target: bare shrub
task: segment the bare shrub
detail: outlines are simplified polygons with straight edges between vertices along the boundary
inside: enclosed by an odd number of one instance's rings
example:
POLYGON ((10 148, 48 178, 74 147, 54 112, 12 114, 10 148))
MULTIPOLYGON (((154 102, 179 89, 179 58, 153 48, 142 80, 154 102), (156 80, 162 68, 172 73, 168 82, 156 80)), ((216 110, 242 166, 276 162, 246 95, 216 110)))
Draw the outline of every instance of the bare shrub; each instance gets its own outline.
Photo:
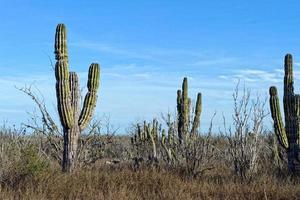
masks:
POLYGON ((209 129, 207 133, 203 134, 197 133, 193 139, 190 139, 184 149, 185 152, 186 168, 188 171, 188 173, 193 175, 194 176, 203 175, 206 171, 214 169, 216 166, 216 157, 218 153, 218 150, 216 146, 216 142, 212 137, 212 132, 213 120, 216 114, 217 113, 215 113, 211 120, 209 129))
POLYGON ((43 172, 48 170, 49 164, 49 160, 45 156, 42 151, 40 151, 41 148, 38 136, 32 135, 26 135, 26 129, 22 128, 18 129, 14 128, 12 129, 5 126, 0 127, 0 183, 6 185, 12 185, 18 184, 25 179, 29 177, 35 177, 39 175, 43 172))
POLYGON ((87 166, 95 163, 100 160, 104 158, 109 159, 115 159, 119 157, 119 151, 116 151, 117 143, 115 136, 116 132, 117 132, 118 128, 114 128, 110 122, 110 116, 105 116, 100 120, 93 120, 90 124, 87 129, 82 135, 79 140, 78 157, 78 166, 87 166))
POLYGON ((233 124, 227 130, 226 123, 224 116, 224 131, 222 134, 226 136, 228 140, 228 147, 227 152, 229 156, 229 165, 233 167, 234 173, 238 176, 243 180, 251 180, 256 173, 258 169, 259 160, 259 156, 263 146, 262 136, 264 132, 264 127, 263 122, 264 118, 268 115, 265 110, 266 99, 262 100, 260 96, 257 95, 255 99, 251 99, 251 95, 250 90, 248 90, 244 87, 240 96, 239 82, 233 94, 234 110, 233 117, 233 124))

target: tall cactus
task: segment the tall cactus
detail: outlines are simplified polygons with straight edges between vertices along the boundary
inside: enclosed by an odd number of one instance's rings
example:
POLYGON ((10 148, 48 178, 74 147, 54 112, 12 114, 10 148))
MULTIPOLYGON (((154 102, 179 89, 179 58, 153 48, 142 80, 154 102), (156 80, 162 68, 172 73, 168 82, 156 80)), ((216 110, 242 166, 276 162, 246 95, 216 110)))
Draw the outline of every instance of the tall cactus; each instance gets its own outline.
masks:
POLYGON ((195 108, 194 117, 191 130, 190 129, 190 116, 191 104, 191 100, 188 96, 188 84, 186 76, 183 80, 182 89, 182 91, 180 90, 177 91, 177 103, 178 123, 178 135, 180 143, 189 135, 193 136, 196 135, 198 129, 200 124, 200 117, 202 109, 202 102, 201 93, 198 93, 195 108))
POLYGON ((285 73, 284 78, 284 94, 283 101, 284 107, 285 125, 284 125, 281 114, 279 100, 277 92, 277 88, 275 86, 271 86, 269 90, 270 96, 270 107, 271 113, 274 123, 274 129, 280 145, 287 150, 288 158, 288 167, 290 172, 295 173, 300 173, 299 141, 300 133, 299 125, 300 119, 300 95, 294 93, 293 65, 293 60, 291 54, 287 54, 285 57, 284 66, 285 73))
POLYGON ((84 100, 83 107, 80 112, 80 105, 79 82, 77 74, 74 72, 69 72, 68 56, 66 36, 66 28, 64 24, 58 24, 56 29, 55 42, 55 55, 56 63, 55 67, 56 87, 57 104, 60 120, 63 127, 64 137, 64 148, 62 165, 63 171, 69 172, 74 168, 77 157, 77 151, 79 135, 83 129, 87 126, 91 119, 96 105, 97 97, 97 92, 99 85, 100 70, 98 63, 92 63, 89 69, 87 86, 88 90, 84 100))
MULTIPOLYGON (((177 162, 180 162, 180 153, 177 153, 182 151, 186 152, 185 156, 189 154, 187 152, 192 145, 197 141, 198 133, 198 129, 200 125, 200 119, 202 108, 202 98, 201 93, 198 93, 194 112, 191 112, 191 100, 188 96, 188 81, 186 77, 184 77, 182 85, 182 90, 177 90, 177 120, 174 122, 171 121, 170 114, 166 120, 168 131, 162 130, 161 139, 161 144, 165 152, 167 158, 168 164, 172 165, 177 162), (176 125, 177 127, 177 138, 174 134, 176 125), (191 116, 194 118, 191 120, 191 116)), ((186 164, 190 161, 188 157, 185 157, 186 164)))

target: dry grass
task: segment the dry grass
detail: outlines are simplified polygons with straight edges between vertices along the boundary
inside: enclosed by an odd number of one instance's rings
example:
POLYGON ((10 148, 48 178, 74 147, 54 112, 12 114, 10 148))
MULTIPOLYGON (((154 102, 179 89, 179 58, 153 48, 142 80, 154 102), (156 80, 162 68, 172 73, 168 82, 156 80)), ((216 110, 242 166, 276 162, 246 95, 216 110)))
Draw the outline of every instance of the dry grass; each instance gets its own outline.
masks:
POLYGON ((27 136, 16 130, 5 129, 0 127, 0 199, 40 199, 115 199, 148 199, 152 200, 159 199, 238 199, 300 199, 300 189, 299 185, 300 179, 292 180, 286 175, 285 168, 280 168, 274 164, 274 157, 269 147, 271 143, 268 135, 262 136, 261 140, 264 144, 264 150, 259 153, 258 172, 250 179, 242 179, 234 173, 231 161, 226 153, 227 145, 225 137, 214 137, 216 147, 222 152, 213 158, 215 164, 213 169, 206 171, 203 175, 195 177, 186 170, 185 165, 169 166, 161 160, 157 169, 144 163, 138 168, 134 168, 133 161, 126 151, 130 151, 129 140, 128 136, 121 137, 115 136, 112 145, 96 146, 94 150, 104 155, 95 163, 87 165, 78 165, 77 170, 69 174, 62 174, 57 156, 52 156, 52 151, 47 151, 50 147, 44 137, 37 135, 27 136), (114 159, 120 160, 119 164, 109 165, 105 162, 114 159))
POLYGON ((236 181, 227 173, 212 172, 200 178, 192 178, 186 177, 178 172, 164 169, 146 169, 134 171, 128 167, 102 167, 91 169, 84 169, 78 170, 70 174, 62 174, 58 166, 38 176, 21 178, 12 184, 4 184, 1 186, 0 199, 125 199, 173 199, 251 199, 300 199, 300 187, 295 181, 269 176, 261 176, 257 179, 249 183, 236 181))

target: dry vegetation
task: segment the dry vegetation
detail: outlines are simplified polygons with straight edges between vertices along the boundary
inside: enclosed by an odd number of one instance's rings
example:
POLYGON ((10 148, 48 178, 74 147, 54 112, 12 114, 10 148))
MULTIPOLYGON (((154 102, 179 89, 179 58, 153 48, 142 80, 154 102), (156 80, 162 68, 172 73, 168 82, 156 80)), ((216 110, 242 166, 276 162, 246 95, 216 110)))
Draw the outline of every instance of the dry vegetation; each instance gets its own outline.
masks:
POLYGON ((2 186, 0 197, 2 199, 299 199, 300 189, 293 181, 287 179, 277 178, 270 176, 262 176, 255 181, 250 183, 245 183, 233 180, 232 176, 221 174, 209 174, 203 178, 192 179, 183 176, 177 172, 164 169, 151 170, 147 169, 135 171, 127 167, 117 168, 101 167, 92 169, 83 169, 67 174, 62 174, 59 169, 52 169, 47 172, 34 177, 27 177, 11 185, 2 186))
MULTIPOLYGON (((300 191, 297 178, 290 178, 284 168, 274 164, 272 146, 274 136, 266 134, 260 135, 260 140, 264 145, 258 157, 257 171, 249 180, 236 174, 232 157, 224 153, 231 146, 226 136, 217 136, 211 137, 211 141, 221 151, 210 160, 214 167, 197 176, 186 171, 184 165, 171 166, 160 160, 158 166, 148 165, 146 162, 138 167, 134 165, 133 159, 129 152, 131 148, 130 137, 112 136, 106 133, 98 133, 99 129, 93 129, 93 139, 85 135, 82 140, 89 140, 90 144, 95 144, 101 140, 101 145, 95 146, 92 153, 98 152, 100 156, 96 161, 87 163, 84 159, 81 159, 75 171, 70 173, 62 173, 59 159, 48 151, 50 142, 43 134, 37 133, 29 136, 24 134, 24 130, 18 130, 2 127, 0 142, 0 178, 1 186, 0 199, 299 199, 300 191)), ((81 147, 82 151, 87 152, 90 147, 81 147)), ((158 147, 158 152, 163 151, 158 147)))
MULTIPOLYGON (((286 152, 277 144, 277 139, 274 134, 265 131, 263 121, 267 113, 265 107, 266 101, 259 98, 251 98, 250 92, 245 89, 240 91, 238 86, 234 92, 233 125, 227 125, 224 118, 224 129, 218 134, 212 133, 213 119, 207 133, 198 133, 194 135, 190 132, 180 140, 178 136, 179 127, 178 118, 168 114, 161 119, 132 125, 125 136, 115 135, 117 129, 110 124, 109 118, 94 120, 80 138, 75 170, 67 174, 61 171, 63 139, 62 132, 52 119, 42 101, 28 88, 22 90, 33 99, 39 109, 40 114, 31 114, 32 120, 21 129, 11 128, 3 126, 0 130, 0 199, 174 199, 299 199, 300 191, 298 177, 289 175, 287 168, 286 152)), ((193 130, 193 119, 186 128, 187 131, 193 130)), ((189 115, 192 120, 196 114, 196 110, 189 115)))

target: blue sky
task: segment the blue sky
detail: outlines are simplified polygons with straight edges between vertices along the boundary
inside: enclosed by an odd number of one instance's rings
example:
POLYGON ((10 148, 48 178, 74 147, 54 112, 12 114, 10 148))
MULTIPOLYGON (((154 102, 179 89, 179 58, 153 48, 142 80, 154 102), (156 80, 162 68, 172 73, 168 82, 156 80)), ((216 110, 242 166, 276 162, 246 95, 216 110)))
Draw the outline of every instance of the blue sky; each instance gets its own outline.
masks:
MULTIPOLYGON (((232 109, 232 93, 238 78, 252 89, 253 93, 267 94, 270 85, 275 85, 282 89, 283 67, 283 57, 288 52, 294 55, 296 74, 300 74, 300 36, 300 1, 271 1, 267 0, 235 1, 231 0, 225 1, 179 1, 175 0, 147 1, 57 1, 0 0, 0 17, 1 21, 0 42, 0 89, 3 95, 0 96, 0 120, 17 125, 28 120, 28 112, 32 112, 35 107, 31 100, 14 88, 33 84, 41 91, 52 115, 56 116, 55 83, 55 77, 48 57, 54 60, 53 47, 55 28, 58 23, 65 23, 68 29, 70 69, 79 73, 82 87, 85 86, 88 67, 91 62, 99 62, 101 66, 101 86, 95 116, 109 115, 113 124, 123 129, 136 120, 148 119, 160 116, 160 113, 175 112, 176 91, 181 85, 183 76, 189 76, 190 97, 195 98, 198 91, 203 93, 203 106, 202 123, 205 130, 213 113, 217 111, 220 117, 223 111, 229 120, 232 109)), ((295 76, 298 83, 300 76, 295 76)), ((217 118, 216 124, 221 123, 217 118)))

